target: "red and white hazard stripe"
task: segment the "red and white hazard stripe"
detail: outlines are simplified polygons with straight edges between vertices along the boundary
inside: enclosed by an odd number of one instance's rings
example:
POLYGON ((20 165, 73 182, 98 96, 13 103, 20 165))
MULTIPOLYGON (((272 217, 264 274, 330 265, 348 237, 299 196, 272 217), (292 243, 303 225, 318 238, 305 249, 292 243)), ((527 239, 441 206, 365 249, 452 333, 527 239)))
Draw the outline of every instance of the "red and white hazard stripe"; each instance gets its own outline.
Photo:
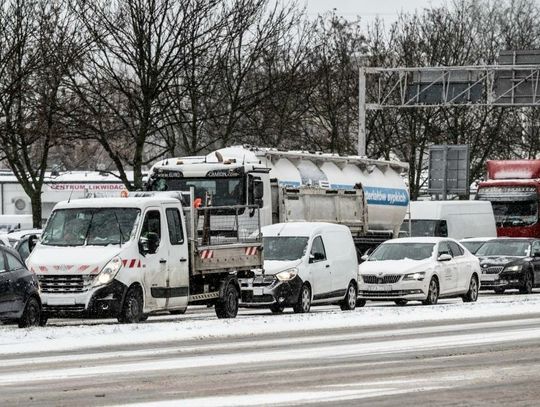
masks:
POLYGON ((255 246, 253 247, 246 247, 245 250, 245 255, 250 256, 256 255, 257 253, 257 249, 259 249, 255 246))
POLYGON ((140 268, 142 264, 140 259, 135 259, 137 258, 133 259, 123 259, 122 261, 122 265, 127 268, 140 268))
POLYGON ((214 252, 213 250, 201 250, 199 254, 202 260, 203 259, 209 259, 213 258, 214 252))

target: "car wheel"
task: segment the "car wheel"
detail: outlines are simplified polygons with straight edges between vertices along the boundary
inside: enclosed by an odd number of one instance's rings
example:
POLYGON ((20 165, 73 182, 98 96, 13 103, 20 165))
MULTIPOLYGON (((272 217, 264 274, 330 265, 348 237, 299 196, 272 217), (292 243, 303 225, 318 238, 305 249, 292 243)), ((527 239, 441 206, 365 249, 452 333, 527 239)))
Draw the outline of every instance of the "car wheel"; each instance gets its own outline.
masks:
POLYGON ((224 296, 215 304, 215 312, 217 317, 221 319, 231 319, 236 317, 238 312, 239 302, 239 294, 237 289, 233 284, 229 283, 227 286, 224 296))
POLYGON ((433 305, 437 304, 439 295, 439 286, 436 278, 432 277, 430 281, 427 298, 423 301, 421 302, 425 305, 433 305))
POLYGON ((408 302, 408 300, 400 299, 401 300, 396 300, 394 301, 396 305, 401 306, 405 306, 408 302))
POLYGON ((533 278, 531 273, 527 272, 525 276, 525 280, 522 287, 521 286, 519 290, 521 294, 531 294, 533 289, 533 278))
POLYGON ((45 326, 47 324, 49 317, 50 316, 46 313, 42 311, 40 321, 40 326, 45 326))
POLYGON ((143 320, 144 317, 143 312, 143 300, 142 295, 139 289, 133 287, 128 290, 120 314, 118 317, 118 321, 122 323, 137 323, 143 320))
POLYGON ((294 306, 293 309, 295 313, 307 313, 310 311, 311 303, 311 289, 307 284, 303 284, 301 288, 299 296, 297 302, 294 306))
POLYGON ((39 303, 36 298, 32 297, 28 300, 22 315, 18 323, 19 328, 25 328, 30 327, 39 326, 41 321, 41 308, 39 303))
POLYGON ((347 292, 345 298, 341 301, 340 306, 341 310, 344 311, 351 311, 355 309, 356 308, 357 296, 357 291, 356 286, 355 284, 351 282, 347 288, 347 292))
POLYGON ((473 275, 471 278, 468 292, 463 296, 462 295, 463 302, 476 302, 476 301, 478 297, 478 292, 479 290, 477 278, 473 275))
POLYGON ((356 303, 356 307, 363 307, 365 306, 367 301, 364 299, 358 299, 357 297, 356 303))
POLYGON ((496 294, 503 294, 505 291, 505 289, 503 288, 495 288, 494 291, 496 294))
POLYGON ((271 305, 270 309, 273 314, 280 314, 284 312, 285 306, 281 304, 276 304, 278 303, 271 305))

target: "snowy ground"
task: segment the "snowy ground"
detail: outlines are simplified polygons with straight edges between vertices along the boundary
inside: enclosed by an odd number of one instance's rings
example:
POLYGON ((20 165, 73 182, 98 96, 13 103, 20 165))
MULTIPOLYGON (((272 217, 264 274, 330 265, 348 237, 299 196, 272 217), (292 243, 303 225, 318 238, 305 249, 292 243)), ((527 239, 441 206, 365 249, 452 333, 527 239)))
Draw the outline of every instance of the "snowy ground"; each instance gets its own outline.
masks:
POLYGON ((443 300, 436 306, 413 305, 402 307, 372 303, 368 306, 352 312, 342 312, 336 307, 313 308, 313 313, 301 315, 286 313, 282 315, 273 315, 266 311, 254 311, 241 310, 237 320, 217 320, 212 310, 201 308, 194 313, 178 317, 166 317, 166 322, 162 322, 164 317, 149 318, 149 322, 133 325, 122 325, 109 321, 90 321, 86 324, 75 321, 59 324, 52 320, 47 327, 22 330, 12 326, 0 326, 0 355, 22 354, 39 350, 45 352, 76 350, 88 348, 120 346, 126 344, 133 346, 163 342, 214 338, 247 337, 275 333, 281 335, 292 332, 313 331, 356 327, 360 330, 364 328, 385 325, 458 320, 464 321, 486 317, 521 315, 540 313, 540 295, 526 295, 482 296, 477 303, 463 303, 459 300, 443 300))

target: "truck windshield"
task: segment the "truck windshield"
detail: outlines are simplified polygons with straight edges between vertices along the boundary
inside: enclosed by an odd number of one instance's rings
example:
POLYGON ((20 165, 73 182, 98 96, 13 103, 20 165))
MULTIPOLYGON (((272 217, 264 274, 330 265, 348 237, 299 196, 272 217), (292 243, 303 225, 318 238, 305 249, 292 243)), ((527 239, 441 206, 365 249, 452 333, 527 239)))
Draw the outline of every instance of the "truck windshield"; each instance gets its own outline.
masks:
POLYGON ((134 208, 78 208, 74 209, 62 209, 54 211, 50 218, 44 231, 41 243, 45 245, 64 246, 73 246, 94 245, 105 246, 111 244, 121 244, 130 240, 133 229, 139 214, 141 210, 134 208))
POLYGON ((535 224, 538 220, 538 202, 534 201, 525 201, 499 202, 492 202, 493 209, 497 226, 501 227, 514 226, 525 226, 535 224))
MULTIPOLYGON (((434 236, 443 237, 448 237, 447 224, 445 220, 433 220, 415 219, 411 219, 411 237, 430 237, 434 236)), ((400 230, 406 234, 408 234, 409 230, 409 223, 408 219, 403 222, 400 230)))
POLYGON ((245 205, 245 188, 243 178, 239 177, 231 177, 229 178, 157 178, 151 185, 151 189, 155 191, 188 191, 190 187, 194 187, 195 193, 195 199, 200 198, 204 204, 206 193, 212 198, 212 206, 224 206, 245 205))
POLYGON ((280 260, 284 261, 289 260, 296 260, 302 258, 306 250, 308 239, 307 237, 263 237, 264 251, 263 250, 265 260, 280 260))
POLYGON ((484 243, 478 250, 475 254, 477 256, 517 256, 521 257, 528 256, 530 252, 529 249, 529 242, 525 241, 499 240, 495 240, 484 243))
POLYGON ((435 243, 390 243, 392 244, 382 244, 372 253, 368 260, 369 261, 401 260, 405 259, 422 260, 431 257, 435 243))

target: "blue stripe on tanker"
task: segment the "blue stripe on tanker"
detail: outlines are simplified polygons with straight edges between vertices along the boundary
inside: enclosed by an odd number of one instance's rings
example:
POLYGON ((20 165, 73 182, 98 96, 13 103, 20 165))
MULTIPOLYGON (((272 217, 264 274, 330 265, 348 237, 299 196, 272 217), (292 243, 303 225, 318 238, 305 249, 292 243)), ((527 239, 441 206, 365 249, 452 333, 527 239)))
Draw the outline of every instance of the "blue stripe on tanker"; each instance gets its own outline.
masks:
MULTIPOLYGON (((364 190, 366 197, 367 204, 376 205, 408 206, 409 201, 408 192, 404 189, 394 188, 376 187, 364 186, 364 190)), ((279 181, 279 185, 286 186, 298 187, 302 184, 297 181, 285 181, 279 181)), ((344 184, 331 184, 331 188, 336 189, 353 189, 354 185, 344 184)))

